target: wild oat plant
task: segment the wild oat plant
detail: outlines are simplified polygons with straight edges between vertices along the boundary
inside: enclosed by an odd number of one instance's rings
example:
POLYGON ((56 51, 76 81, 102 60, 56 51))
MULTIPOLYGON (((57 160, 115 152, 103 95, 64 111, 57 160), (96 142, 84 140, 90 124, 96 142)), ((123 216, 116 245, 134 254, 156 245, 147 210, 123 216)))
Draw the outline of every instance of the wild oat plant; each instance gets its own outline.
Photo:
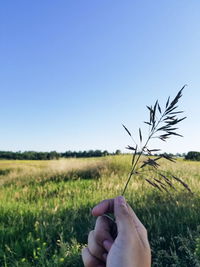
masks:
POLYGON ((149 132, 147 137, 145 141, 143 141, 143 137, 141 129, 139 127, 139 136, 140 144, 136 143, 131 133, 124 124, 123 126, 126 131, 131 138, 134 144, 134 146, 127 145, 127 149, 132 151, 133 153, 131 166, 131 170, 124 188, 122 194, 123 196, 127 189, 129 183, 131 179, 134 175, 137 175, 143 179, 150 184, 150 185, 163 192, 169 192, 168 188, 172 188, 173 190, 177 190, 173 184, 173 180, 181 184, 185 189, 191 193, 189 186, 178 177, 173 175, 166 175, 168 174, 160 169, 160 159, 165 159, 174 163, 176 159, 165 153, 162 154, 160 149, 150 148, 149 145, 149 141, 154 138, 160 139, 165 142, 172 136, 177 136, 181 137, 183 136, 176 132, 178 124, 186 118, 186 117, 179 118, 178 116, 184 112, 179 110, 178 109, 178 101, 182 96, 182 92, 186 85, 184 85, 173 100, 171 102, 169 96, 168 98, 165 107, 161 109, 158 99, 153 106, 147 106, 149 113, 149 120, 144 122, 149 128, 149 132), (153 156, 153 153, 160 153, 158 156, 153 156))

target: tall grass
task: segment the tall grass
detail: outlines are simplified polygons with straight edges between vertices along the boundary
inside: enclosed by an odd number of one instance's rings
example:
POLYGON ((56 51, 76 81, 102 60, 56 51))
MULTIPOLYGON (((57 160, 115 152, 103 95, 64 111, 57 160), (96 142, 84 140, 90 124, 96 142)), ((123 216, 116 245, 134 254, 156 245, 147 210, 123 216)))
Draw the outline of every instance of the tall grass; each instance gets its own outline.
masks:
MULTIPOLYGON (((0 266, 83 266, 80 256, 81 247, 87 242, 87 234, 94 224, 95 220, 91 215, 91 208, 102 199, 118 196, 122 192, 128 175, 131 156, 115 156, 98 159, 72 159, 53 161, 0 161, 0 266)), ((153 266, 199 266, 198 239, 200 228, 200 162, 187 162, 179 159, 176 164, 164 163, 164 169, 168 172, 179 176, 188 183, 194 194, 188 194, 177 184, 178 192, 173 191, 169 194, 162 194, 135 175, 126 192, 126 198, 148 230, 153 256, 153 266)))

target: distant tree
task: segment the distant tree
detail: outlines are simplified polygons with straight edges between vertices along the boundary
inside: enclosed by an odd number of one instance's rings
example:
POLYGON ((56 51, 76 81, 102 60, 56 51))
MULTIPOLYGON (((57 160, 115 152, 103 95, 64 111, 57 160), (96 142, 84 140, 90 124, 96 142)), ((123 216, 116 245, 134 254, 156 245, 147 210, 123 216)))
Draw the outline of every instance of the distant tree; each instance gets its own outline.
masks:
POLYGON ((51 160, 54 159, 59 159, 60 155, 60 154, 55 151, 51 151, 49 154, 48 152, 47 159, 51 160))
POLYGON ((95 150, 93 156, 96 157, 101 157, 102 155, 102 154, 101 150, 95 150))
POLYGON ((109 155, 109 152, 106 150, 105 149, 102 153, 104 157, 105 156, 109 155))
POLYGON ((200 152, 194 151, 190 151, 186 154, 185 159, 187 160, 191 160, 200 161, 200 152))
POLYGON ((120 151, 119 149, 115 151, 115 155, 120 155, 121 153, 121 149, 120 151))

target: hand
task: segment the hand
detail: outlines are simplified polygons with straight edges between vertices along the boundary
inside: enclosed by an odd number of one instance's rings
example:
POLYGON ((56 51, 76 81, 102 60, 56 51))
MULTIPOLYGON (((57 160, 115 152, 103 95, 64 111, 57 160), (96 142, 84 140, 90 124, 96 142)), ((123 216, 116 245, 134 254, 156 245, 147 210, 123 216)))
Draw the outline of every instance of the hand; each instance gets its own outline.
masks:
POLYGON ((145 228, 123 197, 120 196, 114 199, 108 199, 103 201, 93 208, 92 213, 94 216, 98 216, 94 230, 89 233, 88 240, 88 246, 82 250, 82 256, 85 267, 151 267, 151 252, 147 236, 147 232, 145 228), (110 219, 105 216, 104 213, 114 213, 117 226, 117 235, 115 239, 112 237, 113 224, 110 219))

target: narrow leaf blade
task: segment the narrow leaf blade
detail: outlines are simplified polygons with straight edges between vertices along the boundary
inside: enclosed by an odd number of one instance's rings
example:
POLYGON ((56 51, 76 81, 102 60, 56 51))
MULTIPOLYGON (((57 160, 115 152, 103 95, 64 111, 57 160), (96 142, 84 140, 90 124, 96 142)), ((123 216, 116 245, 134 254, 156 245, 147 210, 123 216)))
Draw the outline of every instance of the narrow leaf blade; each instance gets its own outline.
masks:
POLYGON ((130 132, 126 127, 126 126, 122 124, 122 125, 126 131, 129 135, 130 136, 132 136, 130 132))

